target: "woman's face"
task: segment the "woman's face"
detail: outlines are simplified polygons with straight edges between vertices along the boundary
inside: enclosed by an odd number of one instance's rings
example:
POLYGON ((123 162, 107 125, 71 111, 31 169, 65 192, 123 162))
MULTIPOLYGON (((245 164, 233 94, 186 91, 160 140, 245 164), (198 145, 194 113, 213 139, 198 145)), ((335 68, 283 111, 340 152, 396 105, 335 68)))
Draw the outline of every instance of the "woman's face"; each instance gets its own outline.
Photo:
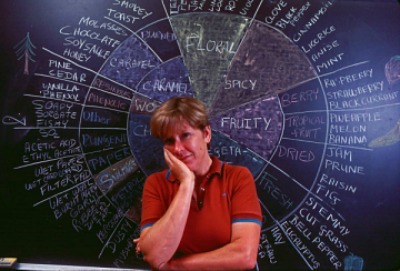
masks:
POLYGON ((163 140, 164 146, 167 149, 172 153, 180 160, 186 164, 190 170, 194 172, 194 175, 201 176, 207 173, 210 165, 210 157, 208 153, 208 148, 207 146, 211 139, 211 128, 208 126, 202 130, 193 127, 186 121, 184 120, 175 126, 170 128, 163 140))

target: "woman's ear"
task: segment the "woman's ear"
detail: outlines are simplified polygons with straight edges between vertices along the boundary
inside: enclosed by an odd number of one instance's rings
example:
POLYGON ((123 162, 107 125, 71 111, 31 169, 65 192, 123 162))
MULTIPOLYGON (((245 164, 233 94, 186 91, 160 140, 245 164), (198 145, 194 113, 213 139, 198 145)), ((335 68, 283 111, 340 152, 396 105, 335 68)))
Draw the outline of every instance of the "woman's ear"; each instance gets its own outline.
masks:
POLYGON ((210 125, 207 125, 203 130, 203 136, 207 144, 210 144, 211 140, 211 137, 212 133, 210 125))

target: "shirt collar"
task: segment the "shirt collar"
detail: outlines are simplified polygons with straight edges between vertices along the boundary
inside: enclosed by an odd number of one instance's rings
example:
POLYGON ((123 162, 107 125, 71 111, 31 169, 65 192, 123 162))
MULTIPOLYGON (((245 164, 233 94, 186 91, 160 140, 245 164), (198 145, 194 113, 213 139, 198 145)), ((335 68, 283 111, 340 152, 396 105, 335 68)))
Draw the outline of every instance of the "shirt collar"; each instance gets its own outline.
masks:
MULTIPOLYGON (((223 162, 222 162, 215 156, 211 156, 212 162, 212 163, 208 172, 206 176, 209 181, 214 175, 219 175, 220 178, 222 176, 222 172, 223 162)), ((171 182, 173 182, 177 181, 177 180, 176 176, 172 173, 170 169, 168 169, 166 175, 166 179, 171 182)))

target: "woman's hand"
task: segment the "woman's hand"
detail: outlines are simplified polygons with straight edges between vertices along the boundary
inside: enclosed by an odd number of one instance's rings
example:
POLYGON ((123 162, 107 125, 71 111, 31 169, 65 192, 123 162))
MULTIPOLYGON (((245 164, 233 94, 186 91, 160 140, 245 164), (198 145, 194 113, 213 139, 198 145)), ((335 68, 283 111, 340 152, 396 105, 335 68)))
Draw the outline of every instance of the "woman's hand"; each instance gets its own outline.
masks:
POLYGON ((180 183, 189 182, 194 182, 195 178, 195 176, 193 172, 181 161, 178 158, 165 148, 164 149, 164 154, 165 160, 168 166, 174 175, 176 176, 180 183))
POLYGON ((133 242, 136 246, 135 250, 136 254, 140 254, 141 253, 140 244, 139 245, 140 238, 137 238, 133 240, 133 242))

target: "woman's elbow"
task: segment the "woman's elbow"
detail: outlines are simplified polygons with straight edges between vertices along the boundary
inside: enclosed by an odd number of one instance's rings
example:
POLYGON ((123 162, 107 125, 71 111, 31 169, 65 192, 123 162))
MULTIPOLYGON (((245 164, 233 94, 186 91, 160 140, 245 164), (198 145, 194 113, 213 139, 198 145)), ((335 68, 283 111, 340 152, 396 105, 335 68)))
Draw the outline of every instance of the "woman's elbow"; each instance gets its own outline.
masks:
POLYGON ((242 263, 243 267, 245 270, 249 270, 253 269, 256 265, 257 260, 253 258, 248 258, 244 259, 242 263))
POLYGON ((256 265, 257 261, 257 251, 247 250, 242 253, 242 257, 240 257, 240 266, 242 266, 244 270, 249 270, 253 269, 256 265))
MULTIPOLYGON (((162 265, 164 261, 162 257, 160 257, 160 251, 154 250, 155 246, 146 246, 142 244, 142 246, 140 246, 140 253, 142 254, 143 258, 143 260, 149 264, 153 271, 154 270, 159 270, 159 267, 162 266, 162 265)), ((139 246, 141 243, 142 242, 139 242, 139 246)))
POLYGON ((153 270, 161 270, 163 265, 165 265, 165 261, 164 261, 155 255, 149 255, 143 254, 143 260, 146 261, 150 266, 152 271, 153 270))

